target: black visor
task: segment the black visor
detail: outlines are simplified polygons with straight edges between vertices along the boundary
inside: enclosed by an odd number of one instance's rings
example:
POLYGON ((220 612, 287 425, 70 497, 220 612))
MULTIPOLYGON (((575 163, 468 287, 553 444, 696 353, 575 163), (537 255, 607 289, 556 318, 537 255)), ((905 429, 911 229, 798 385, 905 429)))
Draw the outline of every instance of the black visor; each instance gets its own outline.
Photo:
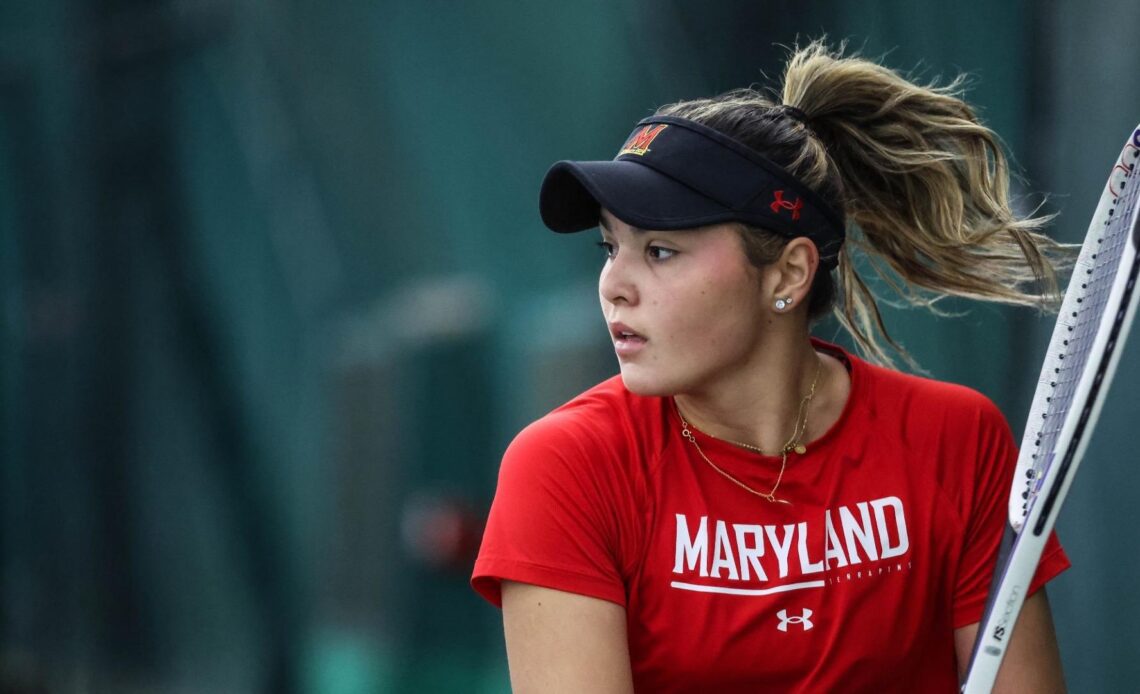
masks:
POLYGON ((807 236, 817 245, 825 268, 834 268, 846 233, 843 218, 798 179, 750 148, 713 129, 683 118, 656 116, 641 121, 613 161, 558 161, 547 173, 540 192, 540 210, 543 221, 552 231, 568 233, 598 226, 601 206, 632 227, 655 230, 675 230, 733 221, 764 228, 789 237, 807 236))

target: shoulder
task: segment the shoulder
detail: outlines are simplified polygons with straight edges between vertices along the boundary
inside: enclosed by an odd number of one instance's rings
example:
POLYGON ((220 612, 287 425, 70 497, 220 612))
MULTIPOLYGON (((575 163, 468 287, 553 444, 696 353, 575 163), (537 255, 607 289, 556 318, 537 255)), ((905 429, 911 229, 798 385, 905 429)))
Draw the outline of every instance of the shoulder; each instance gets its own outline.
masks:
POLYGON ((552 446, 595 447, 600 444, 612 444, 615 438, 621 438, 636 420, 644 418, 651 406, 647 399, 634 395, 625 389, 619 376, 614 376, 582 393, 526 426, 512 442, 511 447, 535 447, 546 448, 552 446))
POLYGON ((963 533, 974 527, 1007 497, 1018 453, 1011 429, 1003 413, 989 397, 975 389, 962 385, 895 371, 853 358, 854 379, 861 379, 861 408, 869 414, 864 424, 884 449, 897 456, 913 479, 929 483, 949 505, 957 521, 954 525, 963 533))
POLYGON ((500 466, 498 482, 473 578, 474 585, 484 596, 498 604, 498 581, 505 579, 598 598, 625 605, 625 583, 643 552, 645 508, 648 504, 637 425, 652 418, 654 399, 629 395, 618 378, 601 383, 525 427, 509 445, 500 466))
POLYGON ((862 429, 880 442, 890 442, 910 461, 925 461, 923 468, 933 465, 946 474, 974 475, 976 465, 985 466, 998 459, 1004 467, 1009 456, 1016 457, 1016 447, 1010 427, 1003 413, 989 397, 975 389, 962 385, 901 372, 875 365, 848 354, 850 360, 854 394, 853 403, 862 429))
POLYGON ((862 378, 866 404, 880 415, 916 424, 927 422, 944 426, 998 428, 1007 426, 1003 413, 989 397, 975 389, 962 385, 901 372, 872 364, 853 357, 858 378, 862 378))
POLYGON ((866 382, 863 406, 873 414, 868 426, 871 430, 887 434, 886 439, 898 442, 914 470, 929 470, 938 486, 954 500, 964 518, 969 514, 974 500, 984 488, 996 494, 1007 485, 1017 458, 1017 448, 1009 425, 1003 413, 988 396, 970 387, 899 372, 860 361, 855 372, 866 382))
POLYGON ((663 432, 661 399, 640 396, 630 393, 624 386, 619 376, 615 376, 589 389, 525 427, 510 444, 503 458, 503 471, 513 468, 522 468, 533 473, 570 467, 580 472, 626 474, 660 449, 663 432))

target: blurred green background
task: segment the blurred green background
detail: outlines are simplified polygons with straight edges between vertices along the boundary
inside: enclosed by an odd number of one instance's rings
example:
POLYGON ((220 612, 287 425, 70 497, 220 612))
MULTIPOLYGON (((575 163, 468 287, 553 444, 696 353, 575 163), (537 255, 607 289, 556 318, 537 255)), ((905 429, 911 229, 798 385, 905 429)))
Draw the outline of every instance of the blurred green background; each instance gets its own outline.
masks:
MULTIPOLYGON (((369 692, 506 692, 508 687, 499 612, 478 599, 466 584, 503 448, 520 426, 617 369, 596 308, 595 277, 601 260, 591 237, 547 234, 536 215, 537 187, 547 166, 558 158, 610 158, 636 120, 664 102, 714 93, 779 74, 783 44, 825 32, 926 79, 972 73, 972 98, 1026 173, 1020 193, 1048 192, 1060 240, 1081 240, 1111 163, 1140 115, 1140 2, 1010 2, 586 0, 579 2, 249 2, 241 0, 1 0, 0 19, 0 672, 5 692, 369 692)), ((1135 692, 1140 672, 1135 446, 1140 337, 1133 336, 1058 529, 1075 567, 1049 586, 1069 683, 1076 692, 1135 692)), ((893 309, 888 325, 934 376, 975 386, 1000 404, 1019 436, 1053 318, 959 302, 956 320, 893 309)))

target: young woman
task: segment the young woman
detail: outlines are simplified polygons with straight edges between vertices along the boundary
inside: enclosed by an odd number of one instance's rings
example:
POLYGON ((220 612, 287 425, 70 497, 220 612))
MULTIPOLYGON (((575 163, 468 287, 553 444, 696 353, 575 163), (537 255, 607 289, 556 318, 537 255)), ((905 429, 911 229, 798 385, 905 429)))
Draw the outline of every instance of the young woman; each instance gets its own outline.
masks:
MULTIPOLYGON (((543 220, 554 231, 569 232, 600 226, 605 259, 598 287, 621 372, 525 428, 507 450, 472 585, 503 610, 511 682, 517 692, 955 692, 967 663, 994 567, 1016 452, 1009 426, 994 405, 975 391, 894 371, 880 340, 888 340, 872 295, 855 270, 846 233, 858 229, 858 245, 907 283, 903 294, 920 303, 942 293, 1039 306, 1056 293, 1053 264, 1059 248, 1037 232, 1044 220, 1017 218, 1008 205, 1006 163, 995 138, 951 87, 921 87, 870 61, 833 52, 817 41, 793 54, 785 70, 781 105, 750 89, 667 106, 639 124, 612 162, 559 162, 548 172, 539 198, 543 220), (834 307, 867 359, 809 336, 810 324, 834 307)), ((1058 651, 1043 585, 1069 564, 1053 537, 1017 626, 999 680, 999 690, 1045 692, 1064 689, 1058 651)))

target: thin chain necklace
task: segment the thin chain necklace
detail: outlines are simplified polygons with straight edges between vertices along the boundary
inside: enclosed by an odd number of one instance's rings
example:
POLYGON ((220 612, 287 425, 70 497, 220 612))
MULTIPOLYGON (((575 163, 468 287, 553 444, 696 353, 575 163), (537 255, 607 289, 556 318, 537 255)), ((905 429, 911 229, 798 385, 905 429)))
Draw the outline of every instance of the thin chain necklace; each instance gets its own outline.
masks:
MULTIPOLYGON (((787 500, 776 498, 775 493, 780 485, 786 466, 788 453, 793 450, 802 455, 807 451, 801 440, 806 431, 807 421, 807 409, 814 396, 822 368, 822 361, 817 355, 817 366, 809 392, 801 399, 794 429, 791 436, 781 449, 781 467, 775 483, 771 490, 765 493, 752 488, 717 465, 707 457, 699 445, 688 423, 681 412, 674 397, 674 405, 682 425, 682 435, 693 444, 701 458, 722 476, 748 492, 773 503, 791 504, 787 500)), ((763 454, 762 450, 752 445, 721 439, 728 442, 763 454)))

